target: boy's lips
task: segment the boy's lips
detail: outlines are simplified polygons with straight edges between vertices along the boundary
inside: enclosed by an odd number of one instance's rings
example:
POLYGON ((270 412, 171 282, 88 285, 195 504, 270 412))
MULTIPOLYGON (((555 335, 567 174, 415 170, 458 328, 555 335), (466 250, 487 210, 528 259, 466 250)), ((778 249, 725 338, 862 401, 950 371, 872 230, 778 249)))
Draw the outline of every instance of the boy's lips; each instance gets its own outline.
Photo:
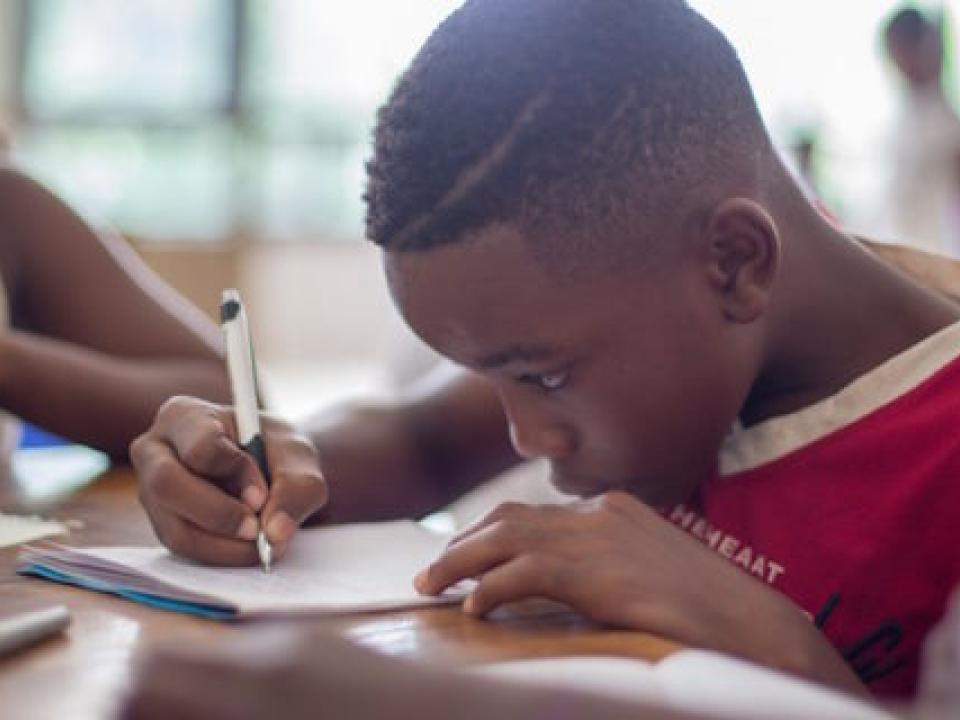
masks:
POLYGON ((554 469, 551 473, 550 479, 552 484, 563 493, 585 497, 590 497, 602 494, 616 488, 615 484, 581 476, 554 469))

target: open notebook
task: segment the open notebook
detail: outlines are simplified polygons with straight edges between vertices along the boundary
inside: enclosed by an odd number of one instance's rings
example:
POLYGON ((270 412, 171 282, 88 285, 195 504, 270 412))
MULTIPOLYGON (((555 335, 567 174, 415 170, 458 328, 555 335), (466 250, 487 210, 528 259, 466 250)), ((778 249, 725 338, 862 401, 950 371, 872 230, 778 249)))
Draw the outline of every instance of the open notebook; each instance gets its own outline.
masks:
POLYGON ((158 547, 116 547, 76 548, 57 545, 21 549, 18 572, 112 594, 157 607, 217 619, 286 614, 322 614, 363 612, 455 602, 464 597, 467 587, 452 589, 439 598, 423 597, 412 586, 413 577, 440 554, 448 538, 408 520, 383 523, 357 524, 301 531, 293 540, 286 556, 268 574, 259 568, 212 568, 189 563, 158 547))
POLYGON ((632 701, 639 701, 679 711, 742 720, 753 718, 775 718, 803 720, 894 720, 894 716, 860 700, 785 674, 717 653, 698 650, 685 650, 673 654, 655 664, 641 660, 609 657, 573 657, 507 661, 475 667, 468 671, 511 682, 569 689, 632 701))

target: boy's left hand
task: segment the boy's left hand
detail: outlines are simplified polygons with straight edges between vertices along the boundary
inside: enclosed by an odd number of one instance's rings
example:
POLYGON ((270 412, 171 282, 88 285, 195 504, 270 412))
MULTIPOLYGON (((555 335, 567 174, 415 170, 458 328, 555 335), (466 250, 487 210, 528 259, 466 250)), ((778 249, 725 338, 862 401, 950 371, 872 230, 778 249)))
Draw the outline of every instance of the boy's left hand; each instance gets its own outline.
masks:
POLYGON ((751 577, 630 495, 616 492, 562 506, 530 506, 509 503, 502 505, 453 540, 441 557, 415 578, 417 590, 434 595, 463 579, 475 578, 479 583, 463 604, 466 612, 481 616, 504 603, 530 597, 544 597, 564 602, 585 616, 602 623, 655 633, 688 645, 708 648, 746 658, 860 695, 867 692, 844 659, 798 607, 758 579, 751 577))
POLYGON ((717 632, 725 622, 721 607, 737 603, 737 596, 749 596, 752 586, 763 587, 633 497, 621 492, 612 493, 562 506, 531 506, 509 503, 500 506, 453 540, 440 558, 415 578, 416 589, 426 594, 437 594, 464 578, 476 578, 479 583, 464 603, 465 612, 482 616, 504 603, 530 597, 546 597, 566 603, 584 615, 599 622, 660 633, 688 643, 710 644, 703 635, 717 632))

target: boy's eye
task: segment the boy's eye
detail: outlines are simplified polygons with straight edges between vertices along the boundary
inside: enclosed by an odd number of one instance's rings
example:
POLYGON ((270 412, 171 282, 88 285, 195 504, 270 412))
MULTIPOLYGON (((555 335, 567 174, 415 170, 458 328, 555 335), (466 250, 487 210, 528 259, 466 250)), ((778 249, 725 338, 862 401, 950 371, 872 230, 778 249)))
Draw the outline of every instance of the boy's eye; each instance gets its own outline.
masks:
POLYGON ((564 371, 541 374, 525 374, 519 377, 518 381, 522 383, 532 385, 543 391, 555 391, 561 388, 566 384, 568 377, 568 373, 564 371))

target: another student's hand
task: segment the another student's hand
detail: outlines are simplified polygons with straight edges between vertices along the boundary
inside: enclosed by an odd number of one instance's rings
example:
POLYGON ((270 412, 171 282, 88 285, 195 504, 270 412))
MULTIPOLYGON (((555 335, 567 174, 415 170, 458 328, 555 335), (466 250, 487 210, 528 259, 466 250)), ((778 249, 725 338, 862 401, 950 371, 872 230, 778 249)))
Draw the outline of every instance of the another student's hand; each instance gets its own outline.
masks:
POLYGON ((693 716, 675 714, 663 708, 554 688, 521 685, 451 671, 447 668, 384 656, 359 647, 344 640, 294 628, 249 631, 229 640, 202 646, 189 642, 151 654, 141 665, 119 715, 125 720, 264 720, 268 718, 300 719, 391 718, 406 715, 422 720, 487 720, 491 718, 590 718, 594 720, 692 720, 693 716))
POLYGON ((120 716, 128 720, 168 719, 249 720, 314 718, 393 717, 398 707, 410 707, 414 685, 411 664, 376 655, 337 638, 275 628, 244 633, 230 640, 202 647, 192 643, 156 650, 141 663, 120 716))
POLYGON ((270 492, 254 461, 237 446, 233 409, 192 398, 174 397, 162 405, 151 428, 131 444, 130 455, 139 477, 141 501, 160 540, 175 553, 205 563, 221 565, 251 565, 259 561, 254 542, 261 520, 277 557, 281 557, 299 524, 325 504, 328 494, 313 444, 286 422, 263 415, 262 425, 271 477, 270 492))

